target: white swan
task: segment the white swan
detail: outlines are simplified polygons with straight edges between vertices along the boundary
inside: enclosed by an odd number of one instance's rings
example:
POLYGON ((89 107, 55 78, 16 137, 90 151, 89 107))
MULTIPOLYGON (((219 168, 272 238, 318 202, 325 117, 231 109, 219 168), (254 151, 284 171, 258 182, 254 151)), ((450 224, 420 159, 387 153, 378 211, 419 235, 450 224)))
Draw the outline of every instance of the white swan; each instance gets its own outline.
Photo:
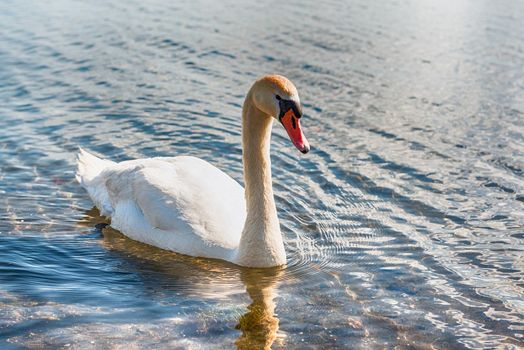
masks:
POLYGON ((127 161, 119 163, 101 159, 81 149, 78 158, 77 180, 87 191, 102 215, 111 217, 111 226, 133 239, 164 249, 188 255, 226 260, 239 265, 251 267, 268 267, 286 264, 286 257, 272 190, 270 154, 270 140, 273 118, 281 122, 296 147, 303 153, 309 152, 309 145, 301 130, 300 123, 301 112, 298 94, 295 87, 286 77, 270 75, 257 80, 250 89, 244 102, 242 116, 242 135, 245 190, 234 180, 216 167, 201 159, 187 156, 152 158, 127 161))

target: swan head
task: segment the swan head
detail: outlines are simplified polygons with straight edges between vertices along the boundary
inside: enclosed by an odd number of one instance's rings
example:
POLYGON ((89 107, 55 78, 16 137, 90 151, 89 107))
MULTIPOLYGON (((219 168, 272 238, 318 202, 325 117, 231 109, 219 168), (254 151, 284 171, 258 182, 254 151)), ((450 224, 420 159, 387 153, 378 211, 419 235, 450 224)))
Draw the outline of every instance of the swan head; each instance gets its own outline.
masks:
POLYGON ((253 102, 257 108, 276 119, 282 124, 291 140, 296 148, 303 153, 308 153, 310 149, 309 144, 301 129, 300 119, 302 116, 302 111, 300 101, 297 90, 293 83, 288 79, 279 75, 267 75, 256 81, 252 89, 253 102))

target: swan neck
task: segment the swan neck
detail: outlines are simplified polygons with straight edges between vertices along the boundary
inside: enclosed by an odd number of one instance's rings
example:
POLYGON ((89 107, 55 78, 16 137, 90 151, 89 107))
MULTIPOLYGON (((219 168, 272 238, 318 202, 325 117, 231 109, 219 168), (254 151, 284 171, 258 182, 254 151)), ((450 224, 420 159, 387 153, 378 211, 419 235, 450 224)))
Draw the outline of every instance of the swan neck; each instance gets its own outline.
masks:
POLYGON ((285 253, 273 194, 272 183, 270 153, 270 141, 273 118, 263 112, 254 105, 252 97, 253 87, 246 99, 243 107, 242 124, 242 136, 245 194, 247 215, 238 251, 238 261, 241 265, 253 267, 265 267, 281 265, 285 264, 285 253))

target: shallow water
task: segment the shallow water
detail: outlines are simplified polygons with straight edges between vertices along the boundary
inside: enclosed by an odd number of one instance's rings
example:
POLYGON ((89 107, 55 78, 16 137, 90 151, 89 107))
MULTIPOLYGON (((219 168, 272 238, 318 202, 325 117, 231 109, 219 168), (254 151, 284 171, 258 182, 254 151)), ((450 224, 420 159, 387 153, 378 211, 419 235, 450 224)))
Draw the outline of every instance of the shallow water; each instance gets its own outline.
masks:
POLYGON ((273 349, 354 348, 519 348, 524 342, 524 60, 523 2, 512 1, 350 1, 345 4, 329 1, 247 2, 183 1, 168 5, 160 1, 54 1, 50 3, 5 0, 0 3, 0 348, 228 348, 253 349, 272 345, 273 349), (287 269, 250 270, 217 261, 185 257, 137 243, 102 225, 85 191, 74 180, 74 158, 78 145, 113 159, 189 154, 208 160, 241 182, 240 115, 243 96, 256 76, 275 71, 291 78, 299 88, 304 108, 303 126, 313 148, 305 157, 293 148, 280 125, 275 127, 272 142, 274 189, 288 257, 287 269))

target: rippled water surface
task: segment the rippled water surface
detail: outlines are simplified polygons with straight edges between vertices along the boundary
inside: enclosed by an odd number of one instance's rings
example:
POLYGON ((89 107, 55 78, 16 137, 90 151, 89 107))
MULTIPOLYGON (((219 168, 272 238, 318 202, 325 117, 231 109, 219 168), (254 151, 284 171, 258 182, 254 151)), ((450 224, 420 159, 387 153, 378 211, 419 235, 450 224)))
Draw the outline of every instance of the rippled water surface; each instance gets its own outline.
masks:
POLYGON ((524 343, 524 59, 523 2, 515 1, 302 1, 271 2, 247 1, 2 1, 0 10, 0 348, 14 348, 186 348, 363 349, 519 348, 524 343), (275 127, 272 142, 274 189, 288 257, 286 269, 250 270, 217 261, 186 257, 139 244, 104 226, 85 191, 74 181, 75 155, 78 145, 115 160, 187 154, 204 158, 241 182, 240 113, 244 96, 254 78, 272 71, 286 75, 298 85, 305 113, 302 125, 314 149, 305 157, 295 150, 280 126, 275 127))

